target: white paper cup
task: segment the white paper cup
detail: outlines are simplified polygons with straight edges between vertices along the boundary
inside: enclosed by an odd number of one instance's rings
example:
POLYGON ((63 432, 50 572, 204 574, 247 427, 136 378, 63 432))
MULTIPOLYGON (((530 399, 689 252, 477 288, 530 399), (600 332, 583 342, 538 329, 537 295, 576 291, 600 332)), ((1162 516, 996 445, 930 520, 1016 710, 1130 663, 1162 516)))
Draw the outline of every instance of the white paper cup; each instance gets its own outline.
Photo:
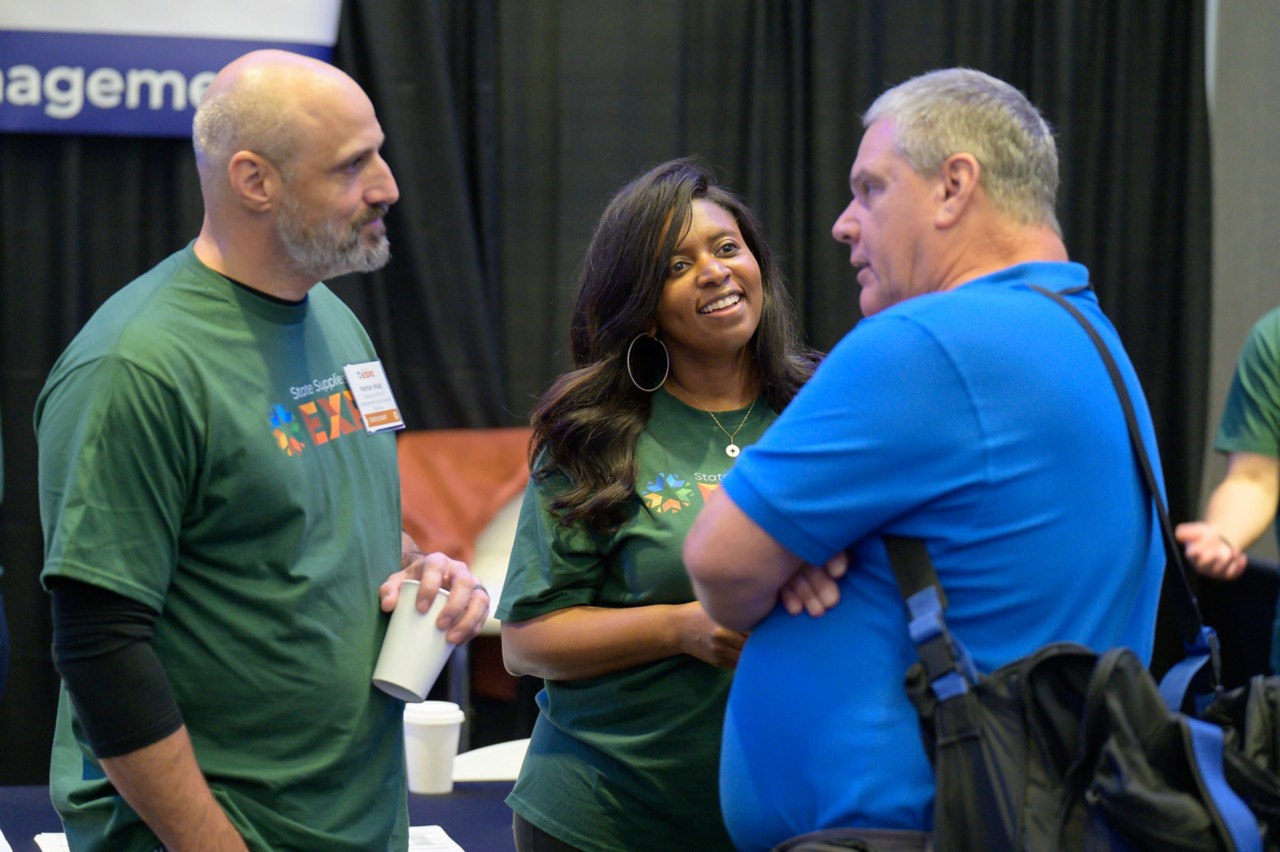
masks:
POLYGON ((453 787, 453 764, 457 751, 464 714, 458 704, 442 701, 426 701, 406 705, 404 713, 404 730, 407 779, 409 791, 416 794, 442 794, 451 792, 453 787))
POLYGON ((448 598, 448 591, 439 589, 427 613, 420 613, 415 606, 420 583, 416 580, 404 580, 401 585, 398 602, 392 614, 373 674, 373 682, 378 688, 406 702, 420 702, 424 700, 441 672, 454 646, 446 640, 446 633, 436 627, 436 621, 448 598))

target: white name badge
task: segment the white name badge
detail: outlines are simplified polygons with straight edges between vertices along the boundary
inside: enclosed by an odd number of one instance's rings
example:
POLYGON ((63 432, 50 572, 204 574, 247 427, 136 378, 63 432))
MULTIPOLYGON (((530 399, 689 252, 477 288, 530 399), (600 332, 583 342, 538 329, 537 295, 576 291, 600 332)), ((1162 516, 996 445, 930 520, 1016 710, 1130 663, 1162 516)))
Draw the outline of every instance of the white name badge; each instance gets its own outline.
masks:
POLYGON ((373 434, 381 431, 403 429, 404 423, 380 361, 376 360, 358 364, 345 365, 343 369, 353 396, 368 433, 373 434))

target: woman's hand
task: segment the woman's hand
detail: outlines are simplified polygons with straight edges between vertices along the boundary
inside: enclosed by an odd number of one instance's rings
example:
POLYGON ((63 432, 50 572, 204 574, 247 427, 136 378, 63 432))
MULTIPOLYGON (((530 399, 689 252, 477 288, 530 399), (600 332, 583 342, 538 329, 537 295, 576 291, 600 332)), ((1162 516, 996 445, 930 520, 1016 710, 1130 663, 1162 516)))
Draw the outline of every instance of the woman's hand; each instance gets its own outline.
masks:
POLYGON ((680 622, 680 631, 684 653, 695 657, 714 666, 730 669, 735 668, 747 635, 724 627, 712 620, 700 603, 696 601, 675 608, 680 622))

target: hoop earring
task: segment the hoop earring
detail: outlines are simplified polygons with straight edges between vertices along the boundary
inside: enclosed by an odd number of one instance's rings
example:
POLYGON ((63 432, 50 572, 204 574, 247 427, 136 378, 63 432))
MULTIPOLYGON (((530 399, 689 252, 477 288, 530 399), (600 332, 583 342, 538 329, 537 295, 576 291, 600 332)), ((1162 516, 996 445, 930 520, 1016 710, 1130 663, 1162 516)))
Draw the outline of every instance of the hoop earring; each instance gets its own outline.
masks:
POLYGON ((669 353, 663 341, 640 332, 629 344, 625 358, 626 368, 632 384, 639 390, 646 393, 651 393, 662 387, 669 375, 670 363, 669 353), (632 351, 635 343, 642 338, 647 338, 661 347, 664 357, 665 364, 662 378, 656 385, 650 388, 643 387, 635 378, 631 362, 632 351))

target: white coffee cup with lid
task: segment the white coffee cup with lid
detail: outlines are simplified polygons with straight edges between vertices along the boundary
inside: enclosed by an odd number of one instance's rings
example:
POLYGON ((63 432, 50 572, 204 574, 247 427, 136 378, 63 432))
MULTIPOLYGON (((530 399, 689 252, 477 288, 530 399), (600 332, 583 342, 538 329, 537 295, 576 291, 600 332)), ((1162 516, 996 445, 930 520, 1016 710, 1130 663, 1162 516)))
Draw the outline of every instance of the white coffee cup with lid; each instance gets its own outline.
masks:
POLYGON ((404 713, 404 739, 408 788, 411 793, 432 795, 450 793, 453 788, 453 766, 460 738, 460 730, 465 714, 456 703, 442 701, 425 701, 406 705, 404 713))

